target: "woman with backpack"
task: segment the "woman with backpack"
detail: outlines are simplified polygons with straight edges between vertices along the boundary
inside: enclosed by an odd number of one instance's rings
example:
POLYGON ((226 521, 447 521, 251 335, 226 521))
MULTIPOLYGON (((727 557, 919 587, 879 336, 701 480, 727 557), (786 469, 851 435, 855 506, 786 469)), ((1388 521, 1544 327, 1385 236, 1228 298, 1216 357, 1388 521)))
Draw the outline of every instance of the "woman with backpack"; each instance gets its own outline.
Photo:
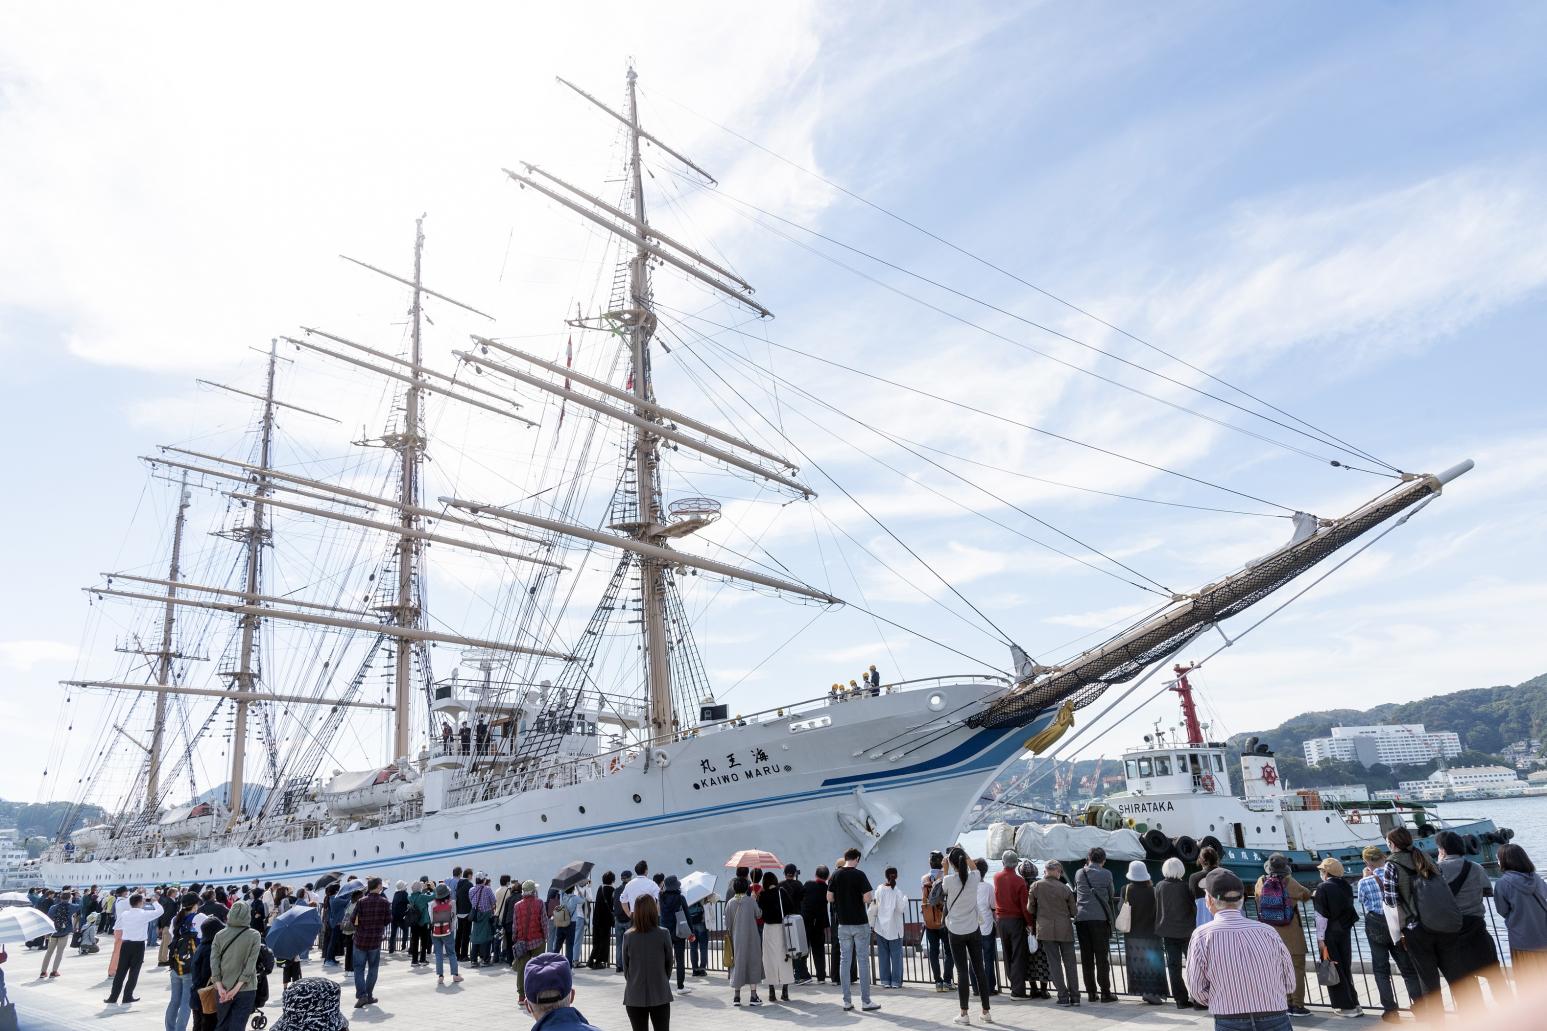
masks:
POLYGON ((429 907, 429 925, 434 954, 438 985, 444 985, 444 961, 449 960, 453 983, 460 983, 463 979, 458 972, 458 962, 455 945, 456 922, 456 911, 450 887, 443 883, 436 885, 433 900, 429 907))
POLYGON ((1328 856, 1317 866, 1322 878, 1313 895, 1317 936, 1321 941, 1320 952, 1322 960, 1332 962, 1340 983, 1328 987, 1329 1000, 1340 1017, 1360 1017, 1364 1014, 1352 981, 1351 966, 1352 954, 1351 931, 1359 921, 1353 888, 1344 879, 1344 869, 1341 861, 1328 856))
POLYGON ((1308 950, 1306 933, 1299 911, 1300 903, 1311 900, 1312 892, 1294 878, 1287 856, 1273 852, 1264 864, 1264 874, 1256 882, 1254 891, 1257 901, 1257 919, 1275 928, 1290 954, 1296 977, 1295 991, 1288 997, 1288 1012, 1293 1015, 1309 1015, 1305 1005, 1305 958, 1308 950))
POLYGON ((1422 996, 1412 1001, 1415 1016, 1422 1020, 1443 1020, 1444 1005, 1441 991, 1439 958, 1461 927, 1460 910, 1446 882, 1429 856, 1415 846, 1410 828, 1398 827, 1387 833, 1386 839, 1390 852, 1389 861, 1381 868, 1384 913, 1392 940, 1406 949, 1422 987, 1422 996))
POLYGON ((194 960, 198 946, 198 937, 194 922, 199 902, 198 895, 188 893, 181 896, 178 909, 168 926, 169 940, 168 957, 170 994, 164 1020, 165 1031, 186 1031, 196 999, 194 980, 194 960))
POLYGON ((1511 843, 1499 847, 1497 856, 1501 874, 1495 886, 1495 908, 1506 924, 1516 982, 1535 983, 1547 982, 1547 884, 1539 874, 1523 847, 1511 843))

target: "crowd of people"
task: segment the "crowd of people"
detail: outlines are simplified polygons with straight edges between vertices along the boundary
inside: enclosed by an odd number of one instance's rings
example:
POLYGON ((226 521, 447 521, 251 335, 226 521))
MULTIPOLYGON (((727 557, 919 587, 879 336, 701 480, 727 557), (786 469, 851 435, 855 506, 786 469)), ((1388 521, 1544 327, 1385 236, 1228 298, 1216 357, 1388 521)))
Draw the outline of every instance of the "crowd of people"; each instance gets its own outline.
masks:
MULTIPOLYGON (((1114 1003, 1111 942, 1121 934, 1129 990, 1149 1004, 1210 1011, 1220 1030, 1280 1031, 1305 1012, 1307 956, 1339 1016, 1364 1015, 1353 985, 1352 932, 1362 929, 1383 1014, 1398 1020, 1393 965, 1420 1019, 1443 1011, 1442 980, 1462 1013, 1475 1016, 1484 1003, 1478 980, 1492 978, 1495 995, 1506 984, 1482 905, 1489 895, 1508 926, 1515 979, 1547 979, 1547 887, 1520 846, 1500 846, 1498 882, 1463 855, 1464 844, 1450 832, 1439 834, 1437 859, 1415 847, 1410 831, 1399 827, 1364 852, 1365 869, 1355 884, 1336 859, 1323 859, 1315 889, 1300 884, 1283 855, 1271 855, 1253 887, 1254 912, 1247 916, 1247 887, 1206 847, 1190 877, 1180 859, 1167 859, 1155 884, 1145 862, 1130 863, 1121 892, 1099 847, 1070 876, 1057 860, 1038 864, 1006 851, 997 872, 958 846, 932 853, 919 884, 923 947, 936 991, 956 994, 956 1024, 970 1025, 974 997, 980 1023, 993 1023, 993 999, 1002 993, 1014 1000, 1047 1000, 1062 1006, 1114 1003)), ((410 967, 434 965, 437 984, 461 982, 461 965, 513 970, 518 1003, 543 1024, 589 1026, 573 1007, 573 968, 612 969, 624 977, 624 1007, 633 1031, 668 1031, 673 994, 692 992, 685 979, 709 977, 710 896, 685 894, 680 879, 638 862, 632 870, 566 878, 540 890, 538 882, 456 866, 443 880, 424 875, 411 883, 333 874, 296 888, 275 882, 32 892, 34 902, 53 922, 54 932, 28 944, 42 951, 41 979, 56 979, 65 949, 95 952, 111 940, 109 1006, 134 1004, 144 964, 167 968, 170 985, 165 1031, 240 1031, 269 997, 269 975, 281 970, 284 1011, 274 1031, 345 1028, 338 982, 302 975, 315 950, 324 974, 342 972, 354 989, 354 1008, 373 1007, 382 955, 405 951, 410 967), (274 922, 297 906, 316 911, 305 937, 269 935, 274 922)), ((779 870, 738 869, 730 880, 719 943, 734 1006, 788 1003, 792 987, 831 981, 840 987, 844 1011, 880 1009, 871 989, 900 989, 910 902, 894 866, 873 883, 853 849, 805 881, 794 863, 779 870)))

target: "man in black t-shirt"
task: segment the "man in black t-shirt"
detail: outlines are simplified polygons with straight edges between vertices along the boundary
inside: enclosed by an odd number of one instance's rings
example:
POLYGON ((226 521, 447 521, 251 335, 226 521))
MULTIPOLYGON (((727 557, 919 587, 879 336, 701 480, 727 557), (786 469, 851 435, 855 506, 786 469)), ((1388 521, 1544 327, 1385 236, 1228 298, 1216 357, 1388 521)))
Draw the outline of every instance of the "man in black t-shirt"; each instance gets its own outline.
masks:
MULTIPOLYGON (((872 884, 857 865, 862 853, 852 847, 845 854, 843 864, 828 881, 828 900, 833 903, 837 936, 840 944, 839 971, 848 970, 852 957, 863 956, 858 962, 862 1009, 866 1011, 880 1010, 880 1006, 870 1000, 870 965, 869 958, 870 930, 866 909, 872 898, 872 884)), ((850 983, 846 977, 840 977, 845 1011, 853 1011, 850 983)))

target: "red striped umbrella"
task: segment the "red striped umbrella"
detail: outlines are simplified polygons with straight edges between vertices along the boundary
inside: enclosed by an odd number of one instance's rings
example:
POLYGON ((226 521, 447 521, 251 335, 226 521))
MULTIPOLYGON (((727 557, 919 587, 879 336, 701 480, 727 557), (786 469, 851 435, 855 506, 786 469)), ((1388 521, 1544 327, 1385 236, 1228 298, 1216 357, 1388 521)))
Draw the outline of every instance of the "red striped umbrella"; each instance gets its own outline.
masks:
POLYGON ((779 858, 769 851, 757 849, 737 851, 728 859, 725 865, 728 868, 746 867, 766 870, 773 869, 782 869, 784 864, 779 858))

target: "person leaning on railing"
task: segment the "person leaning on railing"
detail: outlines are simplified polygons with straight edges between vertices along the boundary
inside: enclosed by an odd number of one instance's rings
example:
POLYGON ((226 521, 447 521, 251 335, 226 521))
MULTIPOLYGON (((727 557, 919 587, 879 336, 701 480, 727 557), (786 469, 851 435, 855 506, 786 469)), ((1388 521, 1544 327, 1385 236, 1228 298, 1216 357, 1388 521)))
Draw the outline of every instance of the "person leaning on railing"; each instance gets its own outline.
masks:
POLYGON ((1501 876, 1494 885, 1495 909, 1506 921, 1514 974, 1517 985, 1533 984, 1547 987, 1547 884, 1537 872, 1529 856, 1521 846, 1511 843, 1499 847, 1497 855, 1501 876))

